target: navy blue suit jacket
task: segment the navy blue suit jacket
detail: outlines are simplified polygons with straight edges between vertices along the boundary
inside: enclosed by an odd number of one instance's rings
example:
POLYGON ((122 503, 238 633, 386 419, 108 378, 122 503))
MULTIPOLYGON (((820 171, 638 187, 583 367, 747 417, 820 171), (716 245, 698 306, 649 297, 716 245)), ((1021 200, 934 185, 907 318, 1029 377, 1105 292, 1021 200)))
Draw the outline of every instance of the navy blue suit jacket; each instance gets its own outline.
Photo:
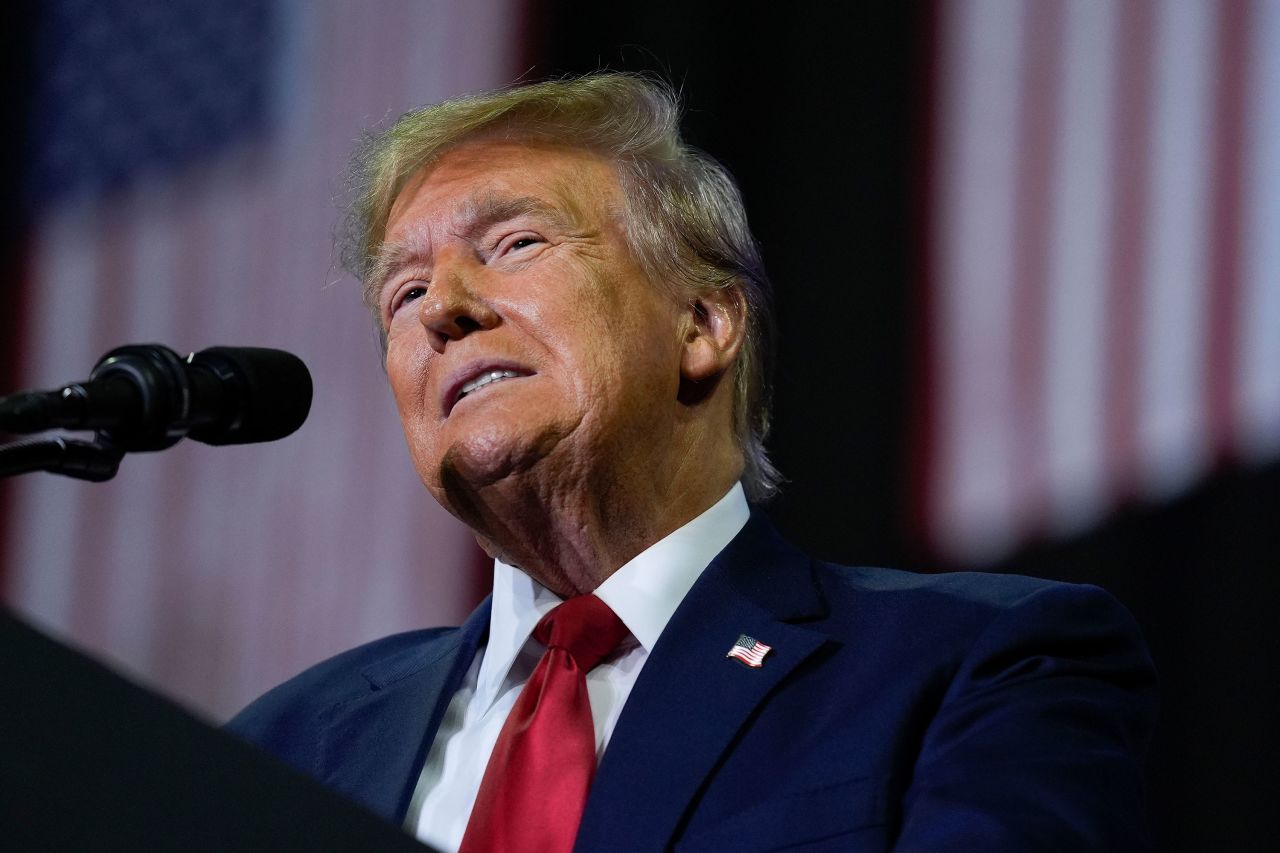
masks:
MULTIPOLYGON (((627 701, 594 780, 578 838, 578 851, 761 850, 927 851, 1138 850, 1145 848, 1142 760, 1155 710, 1153 670, 1129 613, 1101 590, 1013 576, 966 574, 920 575, 888 570, 844 567, 812 560, 783 541, 759 512, 752 520, 704 572, 661 635, 627 701), (724 655, 741 633, 773 646, 762 667, 754 670, 724 655)), ((393 822, 402 823, 417 777, 448 702, 488 631, 487 602, 460 627, 412 632, 374 642, 320 664, 262 697, 230 723, 231 729, 393 822)))

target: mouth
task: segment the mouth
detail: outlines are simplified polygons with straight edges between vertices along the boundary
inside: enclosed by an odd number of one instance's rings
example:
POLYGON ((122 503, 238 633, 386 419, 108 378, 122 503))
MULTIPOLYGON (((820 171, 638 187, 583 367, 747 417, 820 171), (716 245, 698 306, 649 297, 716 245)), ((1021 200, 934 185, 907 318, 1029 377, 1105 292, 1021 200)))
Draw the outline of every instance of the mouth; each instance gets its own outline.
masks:
POLYGON ((496 385, 511 379, 523 378, 532 375, 530 371, 515 367, 494 365, 487 365, 480 369, 470 369, 465 371, 451 384, 449 392, 446 397, 444 406, 446 417, 450 414, 456 405, 465 398, 482 393, 496 385))

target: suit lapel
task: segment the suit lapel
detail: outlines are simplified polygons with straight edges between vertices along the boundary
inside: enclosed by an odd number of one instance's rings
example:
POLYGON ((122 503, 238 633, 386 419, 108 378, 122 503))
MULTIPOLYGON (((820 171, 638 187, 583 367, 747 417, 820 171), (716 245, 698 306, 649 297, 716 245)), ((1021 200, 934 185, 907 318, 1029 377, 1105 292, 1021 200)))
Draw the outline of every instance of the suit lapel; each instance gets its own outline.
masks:
POLYGON ((328 710, 329 719, 319 737, 320 776, 327 784, 395 824, 402 821, 426 755, 450 701, 488 630, 490 601, 486 600, 460 628, 417 649, 378 662, 362 671, 372 688, 371 693, 328 710))
POLYGON ((621 715, 592 786, 577 843, 578 850, 650 850, 666 848, 721 755, 747 719, 777 685, 826 640, 822 634, 792 623, 824 614, 826 605, 812 579, 809 560, 782 541, 758 512, 737 538, 714 560, 679 607, 649 657, 621 715), (740 634, 747 634, 772 647, 759 669, 751 668, 725 656, 740 634))

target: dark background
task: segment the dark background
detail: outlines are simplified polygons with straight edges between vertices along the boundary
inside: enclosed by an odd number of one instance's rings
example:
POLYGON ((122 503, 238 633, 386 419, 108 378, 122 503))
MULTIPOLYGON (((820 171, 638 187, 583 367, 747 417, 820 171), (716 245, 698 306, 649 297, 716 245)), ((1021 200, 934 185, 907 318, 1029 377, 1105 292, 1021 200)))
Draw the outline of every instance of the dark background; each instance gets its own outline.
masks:
MULTIPOLYGON (((14 0, 13 4, 0 4, 0 104, 4 105, 5 131, 0 133, 0 161, 11 166, 0 171, 0 389, 18 388, 22 325, 18 319, 23 314, 25 247, 28 222, 22 199, 23 171, 27 145, 30 99, 29 78, 33 61, 30 36, 35 30, 36 12, 34 0, 14 0)), ((9 514, 10 492, 0 479, 0 541, 5 535, 9 514)))
POLYGON ((18 339, 24 238, 25 220, 20 200, 29 110, 28 78, 31 61, 29 34, 34 29, 35 14, 34 3, 29 0, 16 0, 12 3, 0 5, 0 103, 5 105, 5 130, 0 135, 0 157, 11 166, 0 171, 0 387, 12 388, 17 375, 16 362, 20 351, 18 339))
POLYGON ((780 334, 772 456, 789 481, 769 512, 787 535, 817 555, 847 563, 889 565, 927 571, 977 567, 1101 585, 1116 595, 1136 614, 1162 677, 1162 715, 1149 760, 1151 828, 1156 850, 1268 850, 1275 834, 1266 784, 1274 773, 1278 635, 1270 621, 1280 560, 1280 465, 1244 473, 1224 463, 1215 477, 1171 505, 1122 511, 1104 526, 1075 540, 1029 547, 995 566, 947 566, 929 553, 917 531, 912 506, 913 460, 909 453, 918 406, 923 231, 933 18, 931 4, 753 4, 654 0, 641 5, 542 2, 542 55, 530 77, 606 68, 659 73, 684 90, 687 138, 722 160, 738 178, 776 290, 780 334))

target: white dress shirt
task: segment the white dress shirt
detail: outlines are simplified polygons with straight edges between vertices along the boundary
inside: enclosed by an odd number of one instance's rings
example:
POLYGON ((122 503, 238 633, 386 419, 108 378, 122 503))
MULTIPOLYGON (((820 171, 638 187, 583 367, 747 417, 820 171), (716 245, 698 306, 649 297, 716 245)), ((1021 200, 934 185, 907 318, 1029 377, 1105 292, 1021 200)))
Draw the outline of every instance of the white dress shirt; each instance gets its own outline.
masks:
MULTIPOLYGON (((496 560, 488 644, 478 651, 464 680, 450 702, 421 773, 406 818, 406 829, 428 844, 448 853, 457 853, 492 749, 520 692, 546 648, 530 635, 541 618, 563 600, 518 569, 496 560)), ((706 566, 744 526, 750 514, 741 485, 737 484, 717 503, 622 566, 594 591, 611 608, 630 631, 617 652, 586 675, 595 727, 598 760, 603 753, 626 700, 648 656, 678 606, 706 566)))

